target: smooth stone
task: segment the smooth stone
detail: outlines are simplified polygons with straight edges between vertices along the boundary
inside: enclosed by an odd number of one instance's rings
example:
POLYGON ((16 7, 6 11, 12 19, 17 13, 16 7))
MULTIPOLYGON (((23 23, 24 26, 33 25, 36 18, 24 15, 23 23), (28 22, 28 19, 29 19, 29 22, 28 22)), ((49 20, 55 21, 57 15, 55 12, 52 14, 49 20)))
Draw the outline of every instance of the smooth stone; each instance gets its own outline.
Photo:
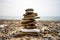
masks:
POLYGON ((21 29, 22 32, 40 32, 40 30, 38 29, 21 29))
POLYGON ((52 38, 50 37, 46 38, 43 39, 45 40, 52 40, 52 38))
POLYGON ((0 25, 1 29, 2 28, 6 26, 8 25, 4 24, 1 24, 3 25, 0 25))
POLYGON ((58 37, 60 37, 60 33, 58 33, 58 37))

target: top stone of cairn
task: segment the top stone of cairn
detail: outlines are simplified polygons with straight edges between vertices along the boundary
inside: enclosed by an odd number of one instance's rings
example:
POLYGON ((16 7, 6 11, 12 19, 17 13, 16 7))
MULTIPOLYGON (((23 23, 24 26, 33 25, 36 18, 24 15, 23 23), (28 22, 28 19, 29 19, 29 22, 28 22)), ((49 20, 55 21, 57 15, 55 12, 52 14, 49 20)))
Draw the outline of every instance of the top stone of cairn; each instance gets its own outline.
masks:
POLYGON ((31 14, 31 12, 32 14, 34 10, 31 8, 25 10, 26 12, 31 14))
POLYGON ((30 9, 26 9, 25 11, 34 11, 31 7, 30 9))

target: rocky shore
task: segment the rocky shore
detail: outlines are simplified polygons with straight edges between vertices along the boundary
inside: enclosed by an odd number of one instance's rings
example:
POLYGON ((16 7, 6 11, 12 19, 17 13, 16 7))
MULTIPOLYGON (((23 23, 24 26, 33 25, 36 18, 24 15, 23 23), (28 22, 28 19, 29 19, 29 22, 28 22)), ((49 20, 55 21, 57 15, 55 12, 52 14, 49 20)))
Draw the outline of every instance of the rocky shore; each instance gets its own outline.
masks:
POLYGON ((41 35, 37 36, 32 36, 26 35, 24 36, 14 37, 14 35, 10 36, 7 34, 11 33, 11 32, 19 29, 22 28, 21 23, 21 21, 19 20, 0 20, 0 40, 60 40, 60 21, 45 21, 41 20, 37 21, 37 24, 36 25, 38 29, 42 30, 42 32, 38 33, 41 35))

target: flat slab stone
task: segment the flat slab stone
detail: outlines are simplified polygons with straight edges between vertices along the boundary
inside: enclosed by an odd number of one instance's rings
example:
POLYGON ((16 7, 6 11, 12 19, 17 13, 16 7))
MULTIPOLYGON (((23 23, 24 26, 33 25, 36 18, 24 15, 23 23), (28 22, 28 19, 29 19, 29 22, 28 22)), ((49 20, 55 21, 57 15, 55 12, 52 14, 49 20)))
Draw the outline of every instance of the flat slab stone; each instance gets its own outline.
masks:
POLYGON ((40 32, 40 30, 38 29, 21 29, 21 32, 40 32))

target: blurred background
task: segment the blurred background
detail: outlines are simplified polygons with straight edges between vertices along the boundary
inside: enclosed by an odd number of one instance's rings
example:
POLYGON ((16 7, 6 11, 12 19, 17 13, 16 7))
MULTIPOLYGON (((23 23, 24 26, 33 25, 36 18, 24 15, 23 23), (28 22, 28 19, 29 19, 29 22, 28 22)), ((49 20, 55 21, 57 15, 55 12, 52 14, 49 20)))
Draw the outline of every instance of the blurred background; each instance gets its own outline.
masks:
POLYGON ((41 17, 40 20, 60 20, 60 0, 0 0, 0 19, 17 19, 21 20, 19 19, 23 18, 23 14, 25 13, 25 9, 29 8, 33 8, 34 10, 34 12, 38 13, 38 16, 41 17))

